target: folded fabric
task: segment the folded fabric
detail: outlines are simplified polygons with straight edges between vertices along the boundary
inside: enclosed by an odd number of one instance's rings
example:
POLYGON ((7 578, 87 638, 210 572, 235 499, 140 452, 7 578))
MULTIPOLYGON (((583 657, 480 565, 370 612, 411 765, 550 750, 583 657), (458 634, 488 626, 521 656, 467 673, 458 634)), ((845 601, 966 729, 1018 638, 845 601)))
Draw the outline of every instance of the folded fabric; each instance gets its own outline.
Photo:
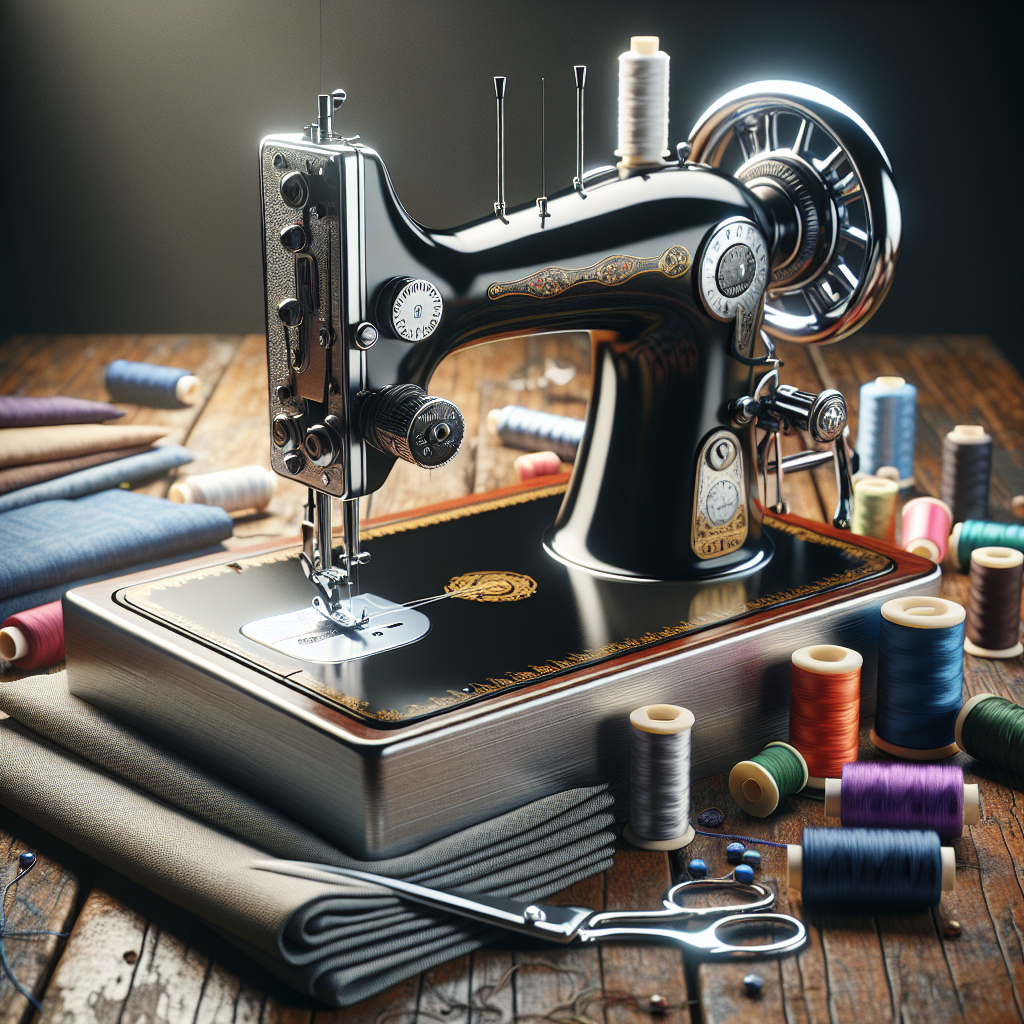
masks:
POLYGON ((20 489, 0 497, 0 513, 16 508, 48 500, 76 498, 112 488, 141 483, 152 479, 173 468, 193 461, 194 455, 187 449, 177 444, 152 448, 140 454, 89 468, 49 481, 20 489))
POLYGON ((66 424, 97 423, 123 416, 124 412, 112 405, 62 395, 41 397, 5 395, 0 397, 0 428, 66 424))
POLYGON ((175 504, 165 499, 114 489, 73 500, 46 501, 0 513, 0 599, 40 591, 62 584, 168 556, 195 551, 220 542, 232 534, 232 519, 224 510, 213 506, 175 504))
POLYGON ((417 881, 436 888, 538 900, 612 866, 611 797, 600 787, 568 791, 533 803, 400 857, 370 862, 354 860, 310 831, 68 693, 65 672, 0 685, 0 709, 12 717, 0 723, 0 800, 12 810, 201 917, 286 982, 335 1006, 349 1006, 402 980, 499 937, 493 929, 398 900, 379 888, 355 884, 316 869, 316 864, 344 866, 417 881), (313 862, 297 869, 292 860, 313 862))
POLYGON ((0 430, 0 468, 60 460, 121 448, 152 444, 169 433, 169 428, 152 426, 84 424, 78 425, 11 428, 0 430))
POLYGON ((124 458, 150 450, 151 446, 147 445, 136 446, 94 453, 89 455, 0 469, 0 496, 21 488, 41 483, 94 466, 124 458))

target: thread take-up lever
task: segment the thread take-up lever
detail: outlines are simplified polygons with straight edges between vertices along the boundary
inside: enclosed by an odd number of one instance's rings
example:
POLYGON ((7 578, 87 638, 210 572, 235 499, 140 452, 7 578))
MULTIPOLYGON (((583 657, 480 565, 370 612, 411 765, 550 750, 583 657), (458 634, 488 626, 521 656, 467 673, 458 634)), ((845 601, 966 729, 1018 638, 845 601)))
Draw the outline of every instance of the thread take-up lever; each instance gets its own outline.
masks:
POLYGON ((573 181, 573 186, 582 199, 588 198, 583 184, 584 170, 584 91, 587 67, 582 65, 576 65, 574 69, 576 85, 576 103, 577 125, 576 150, 576 175, 573 181))
POLYGON ((505 76, 494 76, 494 82, 496 102, 497 160, 497 186, 498 198, 494 205, 495 215, 505 224, 510 223, 505 215, 506 208, 505 195, 504 124, 504 103, 506 80, 505 76))

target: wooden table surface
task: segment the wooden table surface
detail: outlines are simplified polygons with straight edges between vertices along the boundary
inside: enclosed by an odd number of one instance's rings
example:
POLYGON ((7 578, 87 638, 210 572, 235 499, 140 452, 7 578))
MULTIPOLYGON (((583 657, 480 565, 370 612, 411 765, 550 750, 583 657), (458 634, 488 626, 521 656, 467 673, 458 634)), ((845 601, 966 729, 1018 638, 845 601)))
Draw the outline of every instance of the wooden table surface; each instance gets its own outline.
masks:
MULTIPOLYGON (((11 878, 21 850, 33 849, 39 865, 7 899, 8 928, 68 931, 67 938, 6 939, 6 956, 17 977, 43 1002, 42 1020, 73 1024, 210 1024, 216 1022, 398 1024, 505 1024, 513 1021, 588 1024, 708 1024, 774 1022, 966 1021, 981 1024, 1024 1020, 1024 824, 1020 784, 960 754, 968 781, 981 783, 984 818, 956 843, 957 885, 936 910, 910 915, 804 915, 799 898, 785 884, 785 851, 763 846, 760 878, 777 891, 779 910, 805 918, 810 942, 798 956, 740 964, 693 965, 671 949, 627 946, 530 952, 492 948, 462 957, 347 1010, 329 1010, 286 989, 188 914, 148 893, 6 811, 0 811, 0 877, 11 878), (742 977, 753 970, 766 981, 759 1001, 743 995, 742 977), (665 996, 669 1009, 652 1015, 650 996, 665 996), (950 919, 963 924, 958 937, 943 934, 950 919)), ((103 368, 118 356, 193 368, 204 382, 202 401, 186 410, 128 409, 124 422, 164 424, 197 454, 183 475, 268 461, 265 345, 261 336, 19 336, 0 346, 0 392, 105 399, 103 368)), ((986 338, 960 337, 863 337, 815 351, 783 345, 784 380, 809 390, 838 386, 851 404, 855 432, 858 384, 881 374, 902 375, 918 386, 917 478, 919 493, 938 494, 941 436, 957 423, 983 423, 996 442, 990 518, 1011 522, 1010 496, 1024 492, 1024 382, 986 338)), ((364 501, 363 516, 380 515, 513 483, 514 453, 497 446, 485 429, 486 411, 512 402, 582 417, 589 388, 589 347, 584 335, 509 340, 457 354, 441 365, 430 390, 455 400, 467 417, 466 443, 451 465, 431 473, 400 463, 382 489, 364 501)), ((643 852, 620 844, 613 870, 573 887, 561 900, 596 908, 652 908, 689 857, 704 857, 714 875, 726 873, 725 840, 699 837, 681 856, 643 852)), ((693 784, 692 816, 713 805, 727 812, 722 832, 797 843, 803 826, 823 824, 821 803, 797 797, 767 821, 749 817, 730 801, 725 774, 693 784)), ((267 514, 238 520, 232 544, 297 533, 303 490, 281 479, 267 514)), ((1024 704, 1023 660, 987 661, 965 657, 965 695, 989 690, 1024 704)), ((830 519, 836 493, 830 470, 788 479, 791 511, 813 519, 830 519)), ((35 1012, 5 977, 0 977, 0 1024, 31 1020, 35 1012)), ((942 594, 965 603, 966 578, 946 570, 942 594)), ((862 756, 877 757, 863 724, 862 756)), ((165 495, 170 477, 143 489, 165 495)))

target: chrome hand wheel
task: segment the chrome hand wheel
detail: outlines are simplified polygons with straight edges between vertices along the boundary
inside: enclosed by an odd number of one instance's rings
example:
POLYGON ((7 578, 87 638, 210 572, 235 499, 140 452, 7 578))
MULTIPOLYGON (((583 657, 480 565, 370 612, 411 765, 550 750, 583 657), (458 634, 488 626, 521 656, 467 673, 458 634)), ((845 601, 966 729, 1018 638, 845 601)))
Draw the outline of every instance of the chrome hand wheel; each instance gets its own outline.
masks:
POLYGON ((874 313, 891 285, 901 245, 900 207, 888 158, 871 129, 854 111, 824 91, 795 82, 767 81, 748 85, 722 96, 698 121, 690 135, 690 161, 709 164, 740 179, 762 199, 774 222, 773 252, 764 319, 765 330, 779 340, 822 343, 840 340, 854 332, 874 313))

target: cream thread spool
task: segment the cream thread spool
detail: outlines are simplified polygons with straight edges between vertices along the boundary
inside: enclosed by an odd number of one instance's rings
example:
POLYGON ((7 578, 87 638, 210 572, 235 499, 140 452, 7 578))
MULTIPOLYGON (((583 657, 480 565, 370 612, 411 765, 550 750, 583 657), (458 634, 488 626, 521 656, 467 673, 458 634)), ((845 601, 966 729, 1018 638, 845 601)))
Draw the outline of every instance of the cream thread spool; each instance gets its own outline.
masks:
POLYGON ((937 564, 941 563, 946 556, 952 524, 952 512, 944 501, 926 495, 907 502, 902 511, 902 546, 904 550, 929 559, 937 564))
POLYGON ((668 704, 655 704, 639 708, 630 713, 631 739, 630 821, 625 827, 624 838, 637 847, 654 850, 672 850, 682 848, 694 840, 695 832, 689 823, 690 761, 691 731, 696 718, 688 709, 668 704))
POLYGON ((858 480, 854 487, 854 504, 853 519, 851 531, 856 534, 894 543, 896 526, 896 505, 899 488, 898 483, 890 479, 875 477, 867 477, 858 480))
POLYGON ((184 478, 171 485, 168 496, 173 502, 185 504, 201 504, 221 507, 229 513, 250 510, 261 512, 268 506, 276 488, 276 475, 260 466, 246 466, 210 474, 201 474, 184 478))

